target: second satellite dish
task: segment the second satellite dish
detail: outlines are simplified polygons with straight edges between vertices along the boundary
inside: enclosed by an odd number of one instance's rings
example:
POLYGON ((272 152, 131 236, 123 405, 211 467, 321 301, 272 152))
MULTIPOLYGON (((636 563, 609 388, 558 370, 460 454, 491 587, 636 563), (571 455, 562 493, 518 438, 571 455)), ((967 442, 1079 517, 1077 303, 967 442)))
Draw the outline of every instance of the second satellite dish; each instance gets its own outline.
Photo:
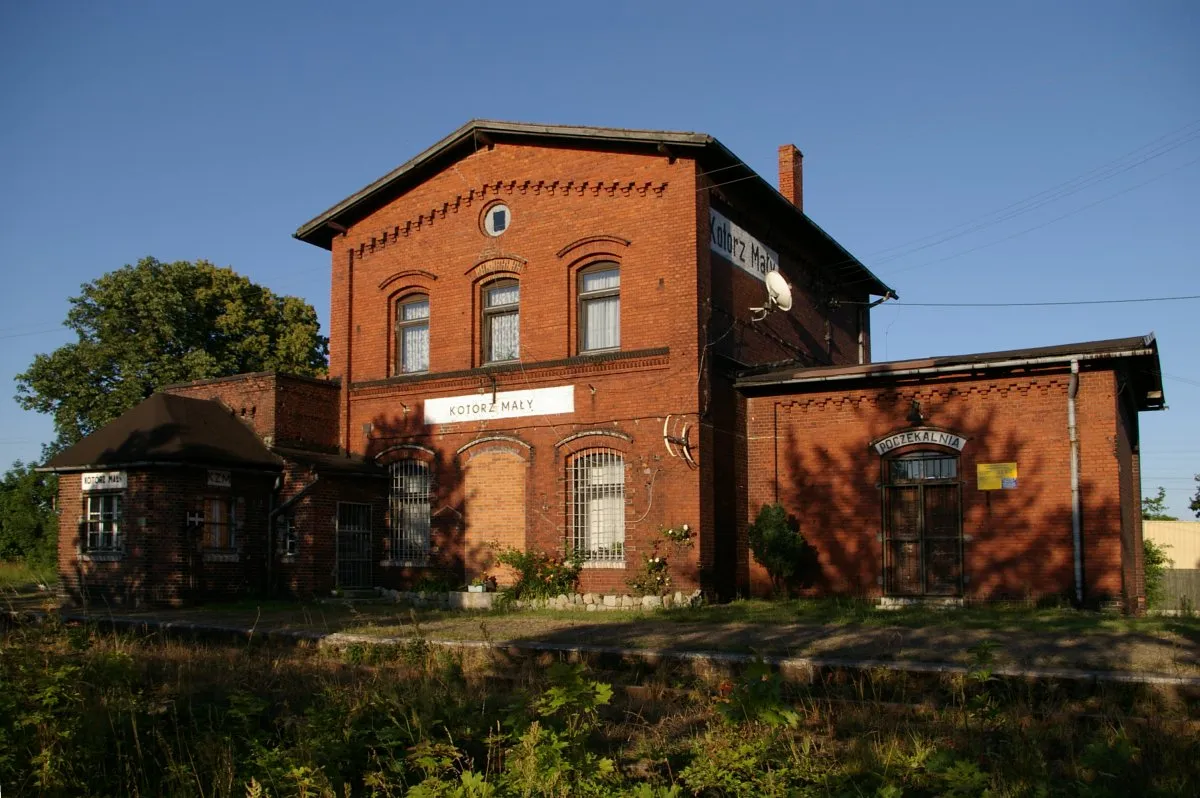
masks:
POLYGON ((792 306, 792 292, 790 286, 778 271, 771 271, 766 273, 765 278, 767 301, 764 307, 754 307, 749 309, 754 313, 752 320, 759 321, 766 317, 773 310, 789 311, 792 306))

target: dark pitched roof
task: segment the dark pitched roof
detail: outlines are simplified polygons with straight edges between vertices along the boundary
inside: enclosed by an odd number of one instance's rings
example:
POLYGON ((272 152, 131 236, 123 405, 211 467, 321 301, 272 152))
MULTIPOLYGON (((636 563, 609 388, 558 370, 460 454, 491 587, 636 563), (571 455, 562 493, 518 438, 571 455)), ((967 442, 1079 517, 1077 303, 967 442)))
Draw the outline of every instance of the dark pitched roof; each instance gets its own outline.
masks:
POLYGON ((1067 365, 1073 359, 1086 363, 1128 359, 1127 367, 1134 380, 1139 409, 1161 409, 1165 406, 1157 343, 1153 334, 1142 336, 1013 350, 839 366, 805 367, 784 367, 760 373, 744 372, 735 383, 738 388, 748 390, 787 387, 792 389, 813 388, 826 383, 841 383, 859 380, 925 376, 945 372, 967 372, 1026 365, 1067 365))
POLYGON ((282 461, 269 451, 255 433, 218 402, 161 393, 156 393, 102 428, 52 458, 44 468, 48 470, 81 470, 96 467, 147 465, 190 464, 265 469, 279 469, 282 461))
POLYGON ((388 471, 373 461, 358 455, 324 452, 288 447, 274 446, 271 450, 285 459, 310 466, 320 473, 384 477, 389 476, 388 471))
POLYGON ((829 264, 838 264, 838 274, 850 282, 863 285, 870 293, 881 296, 895 293, 850 253, 714 137, 704 133, 540 124, 486 120, 472 120, 416 156, 302 225, 294 234, 295 238, 326 249, 332 249, 332 240, 338 233, 412 186, 494 140, 590 148, 598 150, 655 152, 696 158, 709 171, 722 168, 721 183, 738 183, 738 189, 754 193, 763 208, 789 225, 793 225, 812 243, 815 252, 829 264))

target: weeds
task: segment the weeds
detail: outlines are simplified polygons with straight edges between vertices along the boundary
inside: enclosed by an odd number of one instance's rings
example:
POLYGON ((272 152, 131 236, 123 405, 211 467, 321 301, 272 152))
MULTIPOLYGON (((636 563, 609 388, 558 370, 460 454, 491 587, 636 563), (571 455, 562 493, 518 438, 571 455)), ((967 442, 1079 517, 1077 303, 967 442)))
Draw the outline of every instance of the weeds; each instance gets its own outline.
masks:
POLYGON ((1049 795, 1060 796, 1195 795, 1200 784, 1200 750, 1191 703, 1131 687, 1074 689, 1000 679, 991 672, 991 646, 976 646, 965 678, 832 672, 807 685, 787 682, 761 661, 717 684, 667 670, 646 675, 637 689, 614 689, 613 678, 579 665, 505 660, 498 653, 451 652, 416 639, 403 646, 352 646, 337 654, 305 647, 199 645, 50 624, 11 628, 0 643, 0 782, 6 794, 44 796, 131 795, 273 798, 585 796, 671 797, 789 795, 916 796, 1049 795))

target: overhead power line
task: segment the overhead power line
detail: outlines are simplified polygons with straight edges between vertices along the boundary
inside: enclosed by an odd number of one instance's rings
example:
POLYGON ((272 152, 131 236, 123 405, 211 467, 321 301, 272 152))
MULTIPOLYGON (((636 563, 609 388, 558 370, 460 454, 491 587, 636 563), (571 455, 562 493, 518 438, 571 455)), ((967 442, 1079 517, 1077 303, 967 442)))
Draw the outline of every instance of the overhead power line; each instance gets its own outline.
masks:
MULTIPOLYGON (((1039 307, 1062 306, 1098 305, 1200 300, 1200 295, 1178 296, 1117 299, 1093 300, 1076 300, 1032 302, 1007 302, 985 303, 961 302, 947 303, 898 301, 896 304, 909 307, 959 307, 963 308, 1000 307, 1039 307)), ((846 304, 869 304, 867 303, 842 303, 846 304)))
POLYGON ((866 257, 877 258, 876 263, 886 263, 1011 219, 1104 182, 1186 145, 1200 138, 1200 119, 1190 123, 1080 175, 981 216, 935 233, 872 253, 866 257), (1137 156, 1130 162, 1130 156, 1137 156))

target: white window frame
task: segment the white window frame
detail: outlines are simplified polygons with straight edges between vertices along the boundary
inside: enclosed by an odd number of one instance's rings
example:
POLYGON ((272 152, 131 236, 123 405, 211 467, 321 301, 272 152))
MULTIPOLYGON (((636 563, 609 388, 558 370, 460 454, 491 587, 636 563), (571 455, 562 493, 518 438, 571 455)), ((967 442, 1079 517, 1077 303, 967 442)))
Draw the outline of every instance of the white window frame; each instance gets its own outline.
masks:
POLYGON ((430 366, 430 324, 431 310, 429 294, 414 293, 396 301, 395 341, 395 374, 428 373, 430 366), (424 369, 409 369, 406 365, 408 360, 405 345, 404 333, 408 330, 424 328, 424 369), (406 307, 422 303, 426 305, 426 315, 422 318, 406 320, 404 316, 406 307))
POLYGON ((620 321, 620 281, 621 269, 619 264, 608 261, 592 264, 578 272, 577 279, 577 291, 578 295, 577 310, 578 344, 581 353, 616 351, 620 349, 621 326, 620 321), (617 318, 614 333, 616 343, 610 346, 587 346, 587 313, 589 304, 611 299, 617 300, 617 318), (584 291, 584 283, 586 278, 598 272, 611 272, 617 274, 617 286, 588 291, 584 291))
POLYGON ((427 564, 431 550, 432 490, 433 475, 431 465, 420 460, 408 458, 397 460, 390 464, 391 486, 389 495, 390 547, 388 565, 423 566, 427 564))
POLYGON ((585 567, 601 567, 624 568, 626 563, 625 474, 625 459, 622 453, 609 449, 595 449, 578 453, 572 458, 569 465, 571 549, 574 554, 582 559, 585 567))
POLYGON ((84 529, 83 552, 107 555, 118 555, 124 552, 124 542, 122 516, 123 494, 108 492, 87 493, 84 498, 84 529))
POLYGON ((520 361, 520 295, 521 285, 519 280, 509 277, 504 277, 490 282, 482 286, 481 297, 481 328, 482 356, 484 363, 502 363, 520 361), (513 316, 516 320, 516 352, 513 357, 501 358, 493 357, 494 351, 492 336, 492 320, 505 316, 513 316), (517 301, 500 305, 489 305, 491 291, 515 287, 517 291, 517 301))

